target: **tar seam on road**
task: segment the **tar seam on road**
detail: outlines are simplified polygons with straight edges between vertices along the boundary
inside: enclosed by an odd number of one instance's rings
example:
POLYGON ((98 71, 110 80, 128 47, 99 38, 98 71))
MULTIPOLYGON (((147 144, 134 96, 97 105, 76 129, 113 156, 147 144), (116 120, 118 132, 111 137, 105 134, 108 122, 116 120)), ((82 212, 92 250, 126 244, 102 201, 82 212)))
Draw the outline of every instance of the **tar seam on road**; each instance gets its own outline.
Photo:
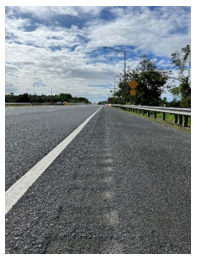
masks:
POLYGON ((5 214, 7 214, 10 210, 24 194, 27 190, 40 176, 51 164, 57 157, 68 145, 79 133, 90 120, 102 107, 99 108, 99 109, 88 118, 77 128, 66 138, 58 145, 43 158, 33 167, 22 177, 9 188, 5 193, 5 214))

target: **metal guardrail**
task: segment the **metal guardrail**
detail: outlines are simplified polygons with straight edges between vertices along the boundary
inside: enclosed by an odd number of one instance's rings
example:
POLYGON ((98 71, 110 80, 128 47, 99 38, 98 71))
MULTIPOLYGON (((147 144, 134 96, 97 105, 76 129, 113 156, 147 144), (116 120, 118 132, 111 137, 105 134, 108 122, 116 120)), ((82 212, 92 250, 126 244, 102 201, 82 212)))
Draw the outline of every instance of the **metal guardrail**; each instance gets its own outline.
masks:
POLYGON ((27 106, 32 106, 37 105, 35 106, 40 105, 86 105, 86 103, 39 103, 35 102, 29 103, 19 103, 21 102, 15 103, 10 103, 6 102, 5 105, 6 106, 24 106, 22 105, 27 106))
POLYGON ((41 105, 52 105, 49 103, 35 103, 37 102, 33 103, 35 102, 29 103, 24 103, 20 102, 22 103, 18 102, 17 103, 13 102, 14 103, 9 102, 11 103, 7 102, 6 101, 5 106, 24 106, 22 105, 26 106, 41 105))
POLYGON ((156 120, 157 116, 157 112, 162 113, 162 120, 165 120, 166 113, 169 114, 173 114, 174 116, 174 123, 178 123, 180 125, 184 125, 182 126, 187 127, 188 123, 188 118, 191 117, 191 108, 182 108, 166 107, 148 106, 125 105, 117 104, 111 104, 112 107, 118 107, 126 110, 130 110, 137 113, 137 112, 140 113, 141 109, 144 116, 146 110, 147 114, 147 116, 150 117, 150 112, 153 111, 154 113, 154 117, 156 120), (183 119, 184 116, 184 121, 183 119))

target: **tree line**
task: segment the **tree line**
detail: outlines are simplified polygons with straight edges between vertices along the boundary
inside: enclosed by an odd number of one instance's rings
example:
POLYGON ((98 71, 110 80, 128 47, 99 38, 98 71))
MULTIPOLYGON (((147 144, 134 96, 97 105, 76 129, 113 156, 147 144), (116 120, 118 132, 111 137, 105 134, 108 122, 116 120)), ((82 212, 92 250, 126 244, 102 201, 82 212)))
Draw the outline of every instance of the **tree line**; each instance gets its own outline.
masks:
POLYGON ((118 88, 117 90, 111 91, 114 95, 110 98, 108 98, 108 102, 113 103, 122 104, 126 104, 156 106, 163 106, 164 104, 168 106, 191 107, 191 80, 190 76, 191 66, 191 50, 190 45, 188 45, 177 52, 171 53, 171 61, 173 68, 177 70, 178 74, 177 78, 174 77, 172 68, 169 67, 165 70, 157 67, 154 60, 148 59, 147 55, 143 55, 137 67, 133 70, 128 66, 127 71, 125 74, 120 74, 118 88), (130 92, 131 88, 128 84, 133 79, 138 83, 135 96, 130 96, 130 92), (161 94, 166 92, 164 91, 168 90, 172 94, 174 98, 171 102, 167 102, 166 97, 161 98, 161 94), (176 79, 179 83, 178 86, 173 85, 176 79))
POLYGON ((83 97, 74 97, 70 94, 65 93, 61 93, 58 95, 30 95, 32 94, 25 93, 21 95, 14 95, 14 93, 10 93, 5 95, 5 102, 30 103, 35 103, 33 102, 40 103, 55 103, 59 102, 76 103, 91 103, 87 98, 83 97))

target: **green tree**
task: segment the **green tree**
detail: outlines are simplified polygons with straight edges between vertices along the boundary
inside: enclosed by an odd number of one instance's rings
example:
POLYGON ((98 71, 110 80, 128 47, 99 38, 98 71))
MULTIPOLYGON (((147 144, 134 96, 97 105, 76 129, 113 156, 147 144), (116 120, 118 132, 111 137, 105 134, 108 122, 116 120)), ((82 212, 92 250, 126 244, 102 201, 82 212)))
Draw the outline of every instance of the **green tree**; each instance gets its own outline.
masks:
POLYGON ((15 101, 17 98, 18 97, 13 94, 15 93, 11 93, 9 94, 5 94, 5 102, 15 102, 15 101))
POLYGON ((72 95, 71 94, 61 93, 60 93, 59 97, 59 101, 64 102, 70 102, 72 99, 72 95))
POLYGON ((186 45, 188 46, 182 48, 181 51, 177 51, 171 54, 171 59, 175 69, 176 68, 177 68, 179 72, 180 77, 189 80, 190 76, 191 64, 191 50, 190 45, 186 45))
POLYGON ((165 71, 162 69, 158 69, 154 61, 147 58, 147 55, 143 55, 140 62, 135 70, 130 70, 130 67, 126 74, 126 79, 121 80, 119 84, 119 89, 116 94, 118 96, 122 96, 124 103, 131 101, 133 104, 150 105, 159 105, 161 100, 160 97, 162 92, 164 92, 164 87, 170 87, 167 83, 168 78, 172 71, 165 71), (136 96, 130 96, 130 88, 128 84, 133 78, 138 84, 136 88, 136 96))
POLYGON ((61 102, 85 103, 89 104, 91 103, 87 98, 83 97, 72 97, 72 95, 70 94, 65 93, 61 93, 58 95, 50 96, 52 95, 43 95, 43 94, 39 96, 38 95, 34 96, 31 95, 26 93, 22 95, 15 96, 11 93, 12 94, 5 94, 5 102, 37 102, 41 103, 45 102, 50 103, 52 98, 53 102, 61 101, 61 102))
POLYGON ((191 71, 191 50, 190 45, 187 45, 187 46, 181 49, 181 51, 177 51, 171 54, 171 58, 174 69, 175 67, 178 71, 179 75, 178 79, 180 83, 180 85, 171 89, 171 93, 175 96, 173 97, 180 99, 180 106, 183 107, 190 107, 191 105, 191 79, 190 75, 191 71))
POLYGON ((26 103, 30 102, 30 99, 27 93, 22 94, 24 95, 19 95, 16 101, 17 102, 21 102, 22 104, 22 102, 26 103))

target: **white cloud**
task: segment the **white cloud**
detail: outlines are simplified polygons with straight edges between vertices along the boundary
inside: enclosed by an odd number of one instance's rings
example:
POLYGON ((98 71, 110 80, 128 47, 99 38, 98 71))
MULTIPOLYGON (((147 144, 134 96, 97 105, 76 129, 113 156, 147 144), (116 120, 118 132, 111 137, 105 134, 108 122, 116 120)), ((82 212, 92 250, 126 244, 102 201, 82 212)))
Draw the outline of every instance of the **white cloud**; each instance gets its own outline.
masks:
POLYGON ((106 94, 106 89, 102 84, 110 85, 113 80, 103 74, 105 72, 113 75, 117 75, 123 71, 124 63, 124 58, 122 54, 111 50, 102 51, 104 46, 111 46, 109 47, 121 46, 121 49, 127 51, 127 65, 134 69, 139 62, 139 55, 146 53, 150 53, 157 56, 163 56, 158 58, 159 65, 166 65, 171 52, 179 50, 187 44, 190 44, 191 37, 190 18, 190 13, 184 8, 158 7, 153 10, 147 7, 130 7, 126 8, 116 7, 98 7, 92 6, 88 7, 84 6, 80 7, 40 7, 20 6, 18 7, 9 7, 5 22, 6 32, 5 54, 6 68, 6 91, 14 90, 16 94, 21 94, 21 90, 25 89, 29 93, 33 93, 33 83, 42 79, 44 85, 37 88, 37 94, 50 94, 51 87, 58 86, 52 90, 58 92, 69 90, 72 95, 85 96, 96 97, 106 94), (73 22, 69 21, 69 26, 65 27, 63 25, 67 17, 73 17, 73 22), (109 15, 109 19, 105 19, 101 14, 104 9, 108 11, 109 15), (65 18, 62 20, 58 19, 61 15, 65 18), (95 84, 95 87, 90 87, 90 84, 95 84), (101 87, 96 87, 99 83, 101 87))
POLYGON ((75 8, 68 6, 29 6, 17 6, 13 7, 10 7, 10 9, 12 9, 17 12, 23 14, 29 14, 42 20, 46 20, 50 19, 56 15, 68 15, 77 16, 78 14, 77 10, 75 8))
POLYGON ((119 12, 116 20, 114 20, 107 22, 97 23, 90 25, 89 30, 88 28, 90 42, 88 43, 88 47, 112 46, 121 45, 131 45, 135 46, 137 50, 148 52, 150 51, 156 55, 164 55, 169 56, 170 52, 174 51, 178 47, 183 46, 186 44, 190 43, 191 36, 190 33, 190 15, 181 9, 180 11, 174 12, 169 8, 166 10, 167 16, 159 11, 152 12, 146 7, 145 7, 129 12, 123 13, 123 9, 121 9, 121 17, 119 12), (175 31, 182 28, 182 26, 187 26, 188 30, 187 34, 180 33, 175 31), (179 46, 176 45, 179 43, 179 46))

